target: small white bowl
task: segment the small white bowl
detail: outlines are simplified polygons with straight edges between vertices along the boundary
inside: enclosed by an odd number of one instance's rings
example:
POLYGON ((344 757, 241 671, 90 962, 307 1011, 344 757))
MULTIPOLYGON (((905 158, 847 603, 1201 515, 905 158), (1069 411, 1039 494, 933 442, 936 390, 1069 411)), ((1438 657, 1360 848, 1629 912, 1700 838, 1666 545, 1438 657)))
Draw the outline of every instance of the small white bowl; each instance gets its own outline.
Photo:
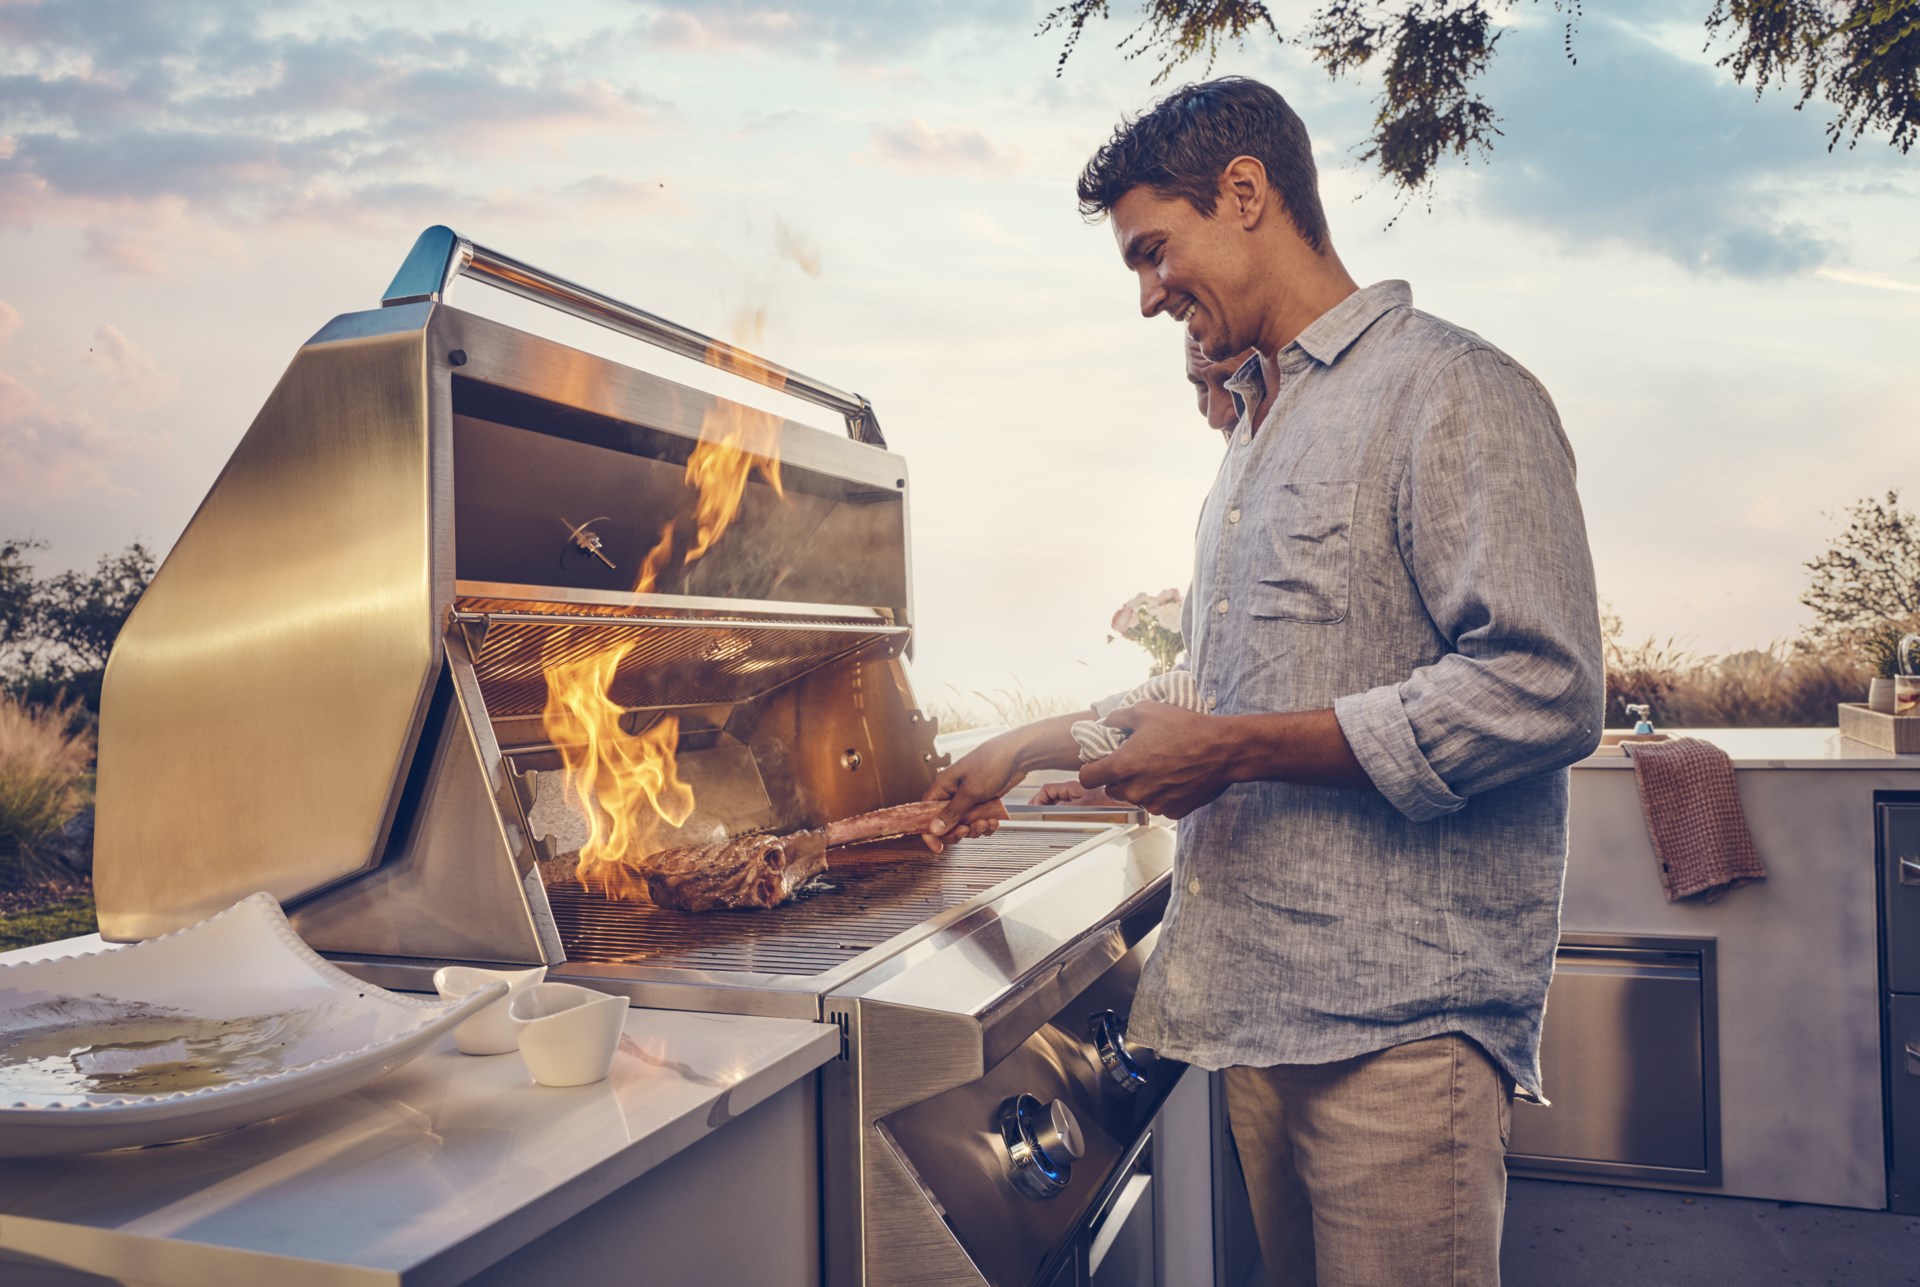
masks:
POLYGON ((564 983, 542 982, 528 987, 510 999, 509 1013, 517 1030, 519 1048, 536 1082, 548 1086, 577 1086, 597 1082, 609 1076, 630 998, 564 983))
POLYGON ((465 966, 449 966, 437 970, 432 979, 442 1000, 456 1001, 495 982, 505 982, 509 992, 491 1005, 485 1006, 455 1029, 455 1043, 460 1052, 471 1055, 507 1054, 517 1048, 517 1032, 508 1012, 510 1000, 528 987, 540 983, 546 974, 546 966, 520 971, 504 971, 465 966))

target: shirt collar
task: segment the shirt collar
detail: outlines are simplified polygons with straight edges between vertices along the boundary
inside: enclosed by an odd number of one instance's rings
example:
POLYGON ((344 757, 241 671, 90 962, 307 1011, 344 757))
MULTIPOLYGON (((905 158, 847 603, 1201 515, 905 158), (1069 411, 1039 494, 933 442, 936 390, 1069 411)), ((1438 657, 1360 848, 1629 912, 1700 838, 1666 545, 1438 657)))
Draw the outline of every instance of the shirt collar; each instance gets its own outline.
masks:
POLYGON ((1245 422, 1252 412, 1265 399, 1265 384, 1258 355, 1253 353, 1222 384, 1234 398, 1241 422, 1245 422))
POLYGON ((1331 366, 1376 321, 1388 311, 1411 304, 1411 289, 1407 282, 1400 280, 1386 280, 1356 291, 1318 317, 1297 336, 1293 343, 1322 365, 1331 366))

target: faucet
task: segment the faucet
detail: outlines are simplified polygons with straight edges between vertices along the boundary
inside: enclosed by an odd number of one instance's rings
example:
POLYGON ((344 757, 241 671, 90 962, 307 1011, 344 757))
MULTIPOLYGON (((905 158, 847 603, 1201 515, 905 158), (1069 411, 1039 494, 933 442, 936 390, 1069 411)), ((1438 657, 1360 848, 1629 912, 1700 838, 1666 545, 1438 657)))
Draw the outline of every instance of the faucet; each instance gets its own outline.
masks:
POLYGON ((1629 704, 1624 707, 1628 714, 1637 717, 1632 736, 1653 736, 1656 732, 1652 717, 1652 708, 1650 704, 1629 704))

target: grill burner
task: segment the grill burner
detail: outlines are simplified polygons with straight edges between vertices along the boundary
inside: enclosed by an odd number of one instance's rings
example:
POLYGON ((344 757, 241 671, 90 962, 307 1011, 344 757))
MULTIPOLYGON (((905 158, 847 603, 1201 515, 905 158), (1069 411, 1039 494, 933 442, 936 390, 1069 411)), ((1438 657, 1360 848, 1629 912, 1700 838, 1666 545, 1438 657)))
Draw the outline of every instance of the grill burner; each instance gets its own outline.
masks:
POLYGON ((940 855, 931 855, 917 839, 882 842, 852 850, 845 865, 830 865, 823 882, 792 903, 767 911, 688 913, 604 899, 571 880, 548 886, 548 898, 569 960, 802 976, 821 974, 1086 841, 1084 833, 1004 831, 992 836, 964 841, 940 855))

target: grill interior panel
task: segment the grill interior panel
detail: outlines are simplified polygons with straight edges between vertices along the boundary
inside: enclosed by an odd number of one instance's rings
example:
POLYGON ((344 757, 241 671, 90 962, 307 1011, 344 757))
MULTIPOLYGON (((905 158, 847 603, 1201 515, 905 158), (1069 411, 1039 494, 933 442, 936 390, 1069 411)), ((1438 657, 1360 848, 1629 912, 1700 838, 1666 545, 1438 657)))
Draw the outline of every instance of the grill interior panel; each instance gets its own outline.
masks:
POLYGON ((880 842, 857 850, 859 861, 835 867, 830 856, 828 874, 798 900, 774 909, 691 914, 641 904, 608 901, 570 881, 548 885, 548 895, 569 961, 802 976, 822 974, 956 906, 1086 841, 1088 833, 1003 830, 993 836, 968 840, 940 855, 930 854, 918 840, 880 842))
POLYGON ((625 648, 609 692, 615 702, 628 709, 740 702, 759 697, 811 671, 879 642, 903 638, 905 629, 870 617, 841 620, 814 618, 748 619, 649 611, 644 615, 618 614, 598 606, 512 604, 462 598, 455 604, 469 628, 475 672, 489 712, 496 720, 539 715, 547 699, 546 668, 625 648))

